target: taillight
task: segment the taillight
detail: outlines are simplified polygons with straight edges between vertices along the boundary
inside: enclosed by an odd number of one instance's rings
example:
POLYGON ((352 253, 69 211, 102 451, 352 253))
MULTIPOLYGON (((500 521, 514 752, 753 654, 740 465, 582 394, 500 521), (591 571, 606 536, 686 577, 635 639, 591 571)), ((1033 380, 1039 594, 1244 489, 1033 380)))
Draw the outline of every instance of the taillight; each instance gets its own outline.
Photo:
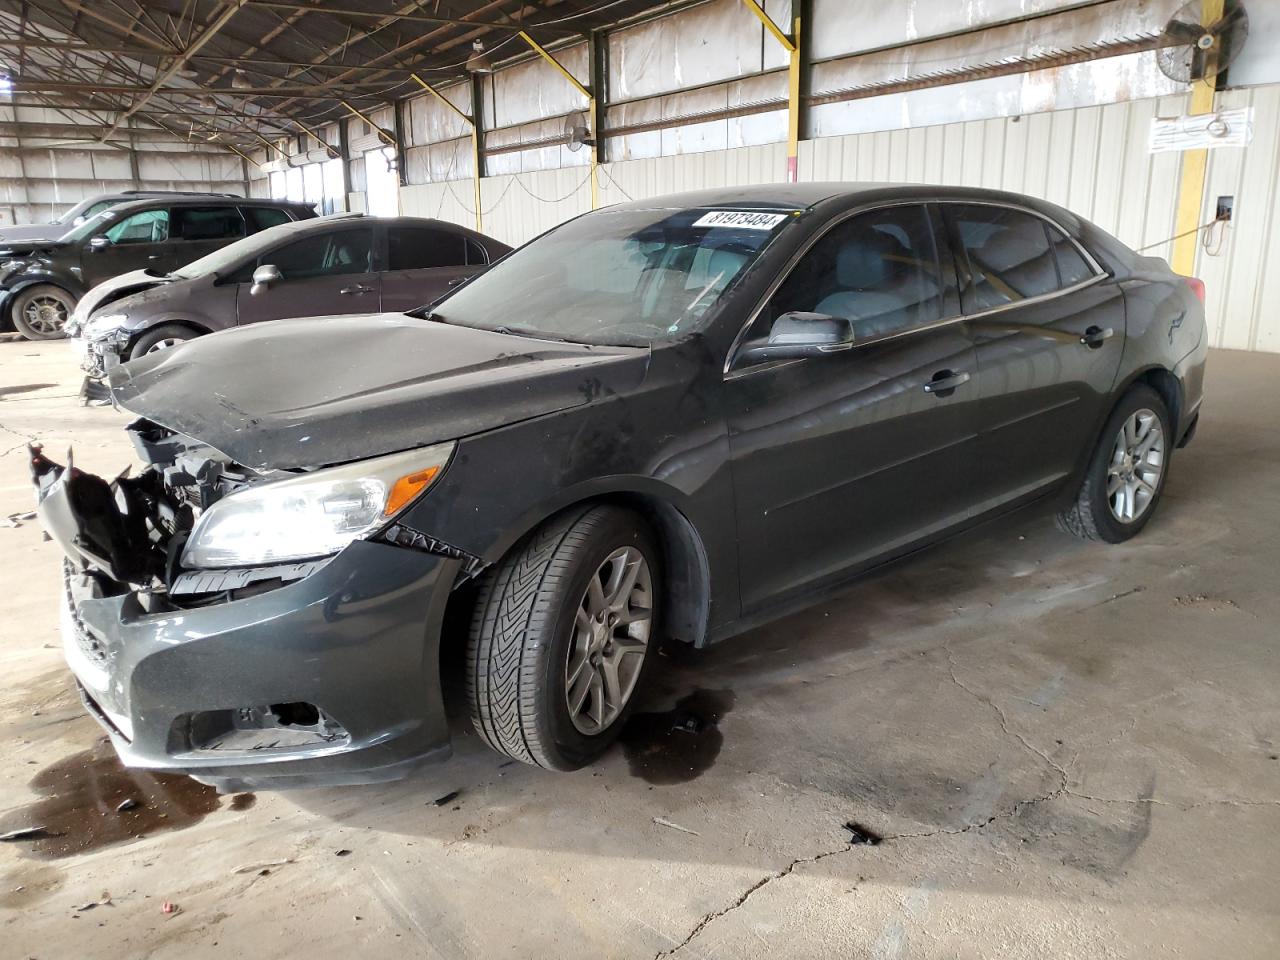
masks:
POLYGON ((1202 304, 1206 301, 1206 290, 1203 281, 1198 278, 1192 277, 1183 277, 1185 281, 1195 294, 1202 304))

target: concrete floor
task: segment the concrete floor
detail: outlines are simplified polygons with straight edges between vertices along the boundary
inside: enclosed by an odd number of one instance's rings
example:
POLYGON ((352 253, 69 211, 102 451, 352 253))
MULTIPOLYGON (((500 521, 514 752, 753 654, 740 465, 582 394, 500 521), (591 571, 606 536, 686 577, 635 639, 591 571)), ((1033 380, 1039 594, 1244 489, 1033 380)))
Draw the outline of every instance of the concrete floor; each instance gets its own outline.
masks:
POLYGON ((1119 548, 1075 542, 1038 514, 992 525, 856 585, 836 600, 706 652, 668 657, 645 698, 647 711, 683 704, 707 722, 699 733, 671 732, 669 719, 649 717, 595 768, 565 776, 500 762, 460 726, 455 760, 398 785, 218 799, 190 783, 120 773, 72 695, 57 645, 58 555, 31 520, 7 529, 3 517, 30 509, 22 444, 38 435, 57 457, 73 441, 79 466, 109 473, 130 460, 120 413, 77 406, 75 373, 65 345, 0 342, 0 719, 7 736, 0 767, 0 827, 51 819, 65 837, 0 845, 0 953, 15 958, 270 956, 575 957, 1162 958, 1280 957, 1280 588, 1280 355, 1211 354, 1208 399, 1197 442, 1177 455, 1160 513, 1139 539, 1119 548), (115 812, 124 795, 143 798, 140 810, 115 812))

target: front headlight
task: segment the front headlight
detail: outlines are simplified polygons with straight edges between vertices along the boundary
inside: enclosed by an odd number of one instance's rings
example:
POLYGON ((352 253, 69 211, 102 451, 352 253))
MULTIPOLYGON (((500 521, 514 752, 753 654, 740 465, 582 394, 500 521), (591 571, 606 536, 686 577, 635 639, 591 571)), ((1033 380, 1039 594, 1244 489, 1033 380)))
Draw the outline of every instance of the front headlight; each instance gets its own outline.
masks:
POLYGON ((326 469, 245 488, 214 503, 200 516, 183 551, 182 564, 189 568, 215 568, 263 565, 332 555, 353 541, 380 530, 429 488, 446 467, 456 444, 450 442, 326 469))
POLYGON ((117 339, 122 332, 127 339, 128 334, 121 328, 127 319, 127 315, 123 313, 111 313, 96 316, 84 323, 80 335, 89 340, 117 339))

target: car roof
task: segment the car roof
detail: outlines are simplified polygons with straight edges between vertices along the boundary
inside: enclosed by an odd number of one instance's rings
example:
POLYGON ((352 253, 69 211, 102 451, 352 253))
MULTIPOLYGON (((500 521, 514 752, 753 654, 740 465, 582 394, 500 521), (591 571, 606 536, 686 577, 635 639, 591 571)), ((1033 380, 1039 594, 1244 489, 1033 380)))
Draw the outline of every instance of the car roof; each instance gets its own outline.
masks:
POLYGON ((109 211, 116 217, 122 217, 136 211, 152 208, 158 204, 170 207, 177 206, 206 206, 210 204, 258 207, 285 207, 314 209, 314 204, 304 202, 285 200, 274 200, 267 198, 248 198, 210 194, 208 195, 173 195, 149 197, 143 197, 112 206, 109 211))
POLYGON ((947 199, 982 200, 1022 205, 1036 209, 1046 209, 1054 206, 1029 196, 984 188, 890 182, 846 181, 827 181, 779 184, 765 184, 715 188, 678 193, 619 204, 609 209, 690 209, 723 207, 732 209, 789 210, 807 209, 829 200, 841 200, 845 206, 885 200, 918 200, 923 201, 947 199))

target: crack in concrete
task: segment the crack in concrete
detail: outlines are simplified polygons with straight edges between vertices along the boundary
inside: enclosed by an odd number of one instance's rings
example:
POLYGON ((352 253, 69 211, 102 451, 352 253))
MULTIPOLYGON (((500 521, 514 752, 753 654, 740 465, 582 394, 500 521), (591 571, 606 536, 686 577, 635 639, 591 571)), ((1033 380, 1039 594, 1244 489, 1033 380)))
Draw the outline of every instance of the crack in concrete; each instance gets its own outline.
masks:
MULTIPOLYGON (((1134 805, 1150 804, 1174 807, 1185 810, 1213 804, 1256 805, 1280 805, 1280 800, 1266 801, 1216 799, 1184 805, 1149 797, 1125 798, 1108 798, 1079 793, 1070 788, 1068 770, 1018 732, 1010 728, 1007 715, 1001 706, 962 681, 957 674, 955 656, 949 644, 942 644, 950 678, 954 684, 972 698, 985 705, 994 713, 1003 733, 1041 761, 1057 775, 1058 785, 1051 790, 1032 797, 1019 800, 986 818, 960 827, 939 827, 931 830, 882 836, 880 844, 912 840, 925 840, 942 835, 955 836, 983 829, 999 820, 1015 818, 1026 808, 1067 796, 1086 801, 1134 805)), ((773 882, 791 875, 797 868, 857 849, 862 844, 848 843, 837 848, 793 860, 783 868, 758 879, 726 906, 705 914, 680 942, 655 954, 654 960, 662 960, 681 951, 699 937, 708 926, 745 905, 753 895, 773 882)))

